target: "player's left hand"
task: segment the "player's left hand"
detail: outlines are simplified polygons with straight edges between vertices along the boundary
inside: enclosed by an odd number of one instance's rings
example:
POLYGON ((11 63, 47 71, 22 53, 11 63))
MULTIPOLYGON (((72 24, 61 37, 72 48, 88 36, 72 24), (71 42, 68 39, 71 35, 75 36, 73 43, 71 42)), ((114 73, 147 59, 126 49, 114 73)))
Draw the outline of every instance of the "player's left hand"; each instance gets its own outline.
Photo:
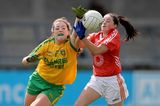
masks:
POLYGON ((76 25, 73 26, 73 28, 77 34, 80 40, 81 38, 81 41, 84 37, 85 39, 85 36, 86 28, 84 27, 82 22, 80 21, 79 20, 76 24, 76 25))

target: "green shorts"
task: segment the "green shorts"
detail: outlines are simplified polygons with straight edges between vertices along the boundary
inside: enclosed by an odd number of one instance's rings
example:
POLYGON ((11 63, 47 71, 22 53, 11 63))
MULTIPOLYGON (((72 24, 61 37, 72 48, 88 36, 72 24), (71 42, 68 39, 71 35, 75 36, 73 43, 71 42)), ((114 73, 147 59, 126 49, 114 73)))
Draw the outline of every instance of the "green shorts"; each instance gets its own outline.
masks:
POLYGON ((32 72, 34 73, 30 76, 27 87, 27 93, 31 95, 37 95, 41 93, 46 95, 48 97, 52 104, 55 104, 60 98, 63 94, 65 87, 64 85, 55 85, 48 82, 43 79, 37 72, 36 70, 35 72, 32 72))

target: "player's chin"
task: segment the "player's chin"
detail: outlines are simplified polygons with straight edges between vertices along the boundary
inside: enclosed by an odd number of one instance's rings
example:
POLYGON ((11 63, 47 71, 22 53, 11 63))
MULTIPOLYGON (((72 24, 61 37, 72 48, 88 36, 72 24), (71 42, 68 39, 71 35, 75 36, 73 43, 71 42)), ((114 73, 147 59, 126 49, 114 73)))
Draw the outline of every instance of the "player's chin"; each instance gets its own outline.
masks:
POLYGON ((103 27, 101 27, 101 31, 105 31, 105 28, 103 27))
POLYGON ((107 26, 102 25, 101 28, 101 29, 105 29, 107 26))
POLYGON ((66 41, 67 38, 64 36, 58 36, 57 39, 58 42, 61 42, 66 41))
POLYGON ((101 30, 105 31, 110 29, 106 26, 102 26, 101 29, 101 30))

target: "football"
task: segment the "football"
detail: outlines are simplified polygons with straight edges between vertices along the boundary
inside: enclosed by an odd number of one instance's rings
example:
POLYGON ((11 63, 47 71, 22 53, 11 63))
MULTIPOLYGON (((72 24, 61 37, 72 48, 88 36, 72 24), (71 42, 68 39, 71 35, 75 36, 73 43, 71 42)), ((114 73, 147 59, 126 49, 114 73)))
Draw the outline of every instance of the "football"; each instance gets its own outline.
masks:
POLYGON ((100 28, 101 22, 102 24, 103 18, 102 16, 98 11, 94 10, 90 10, 88 11, 84 14, 84 15, 82 19, 82 22, 85 28, 89 31, 96 31, 100 28))

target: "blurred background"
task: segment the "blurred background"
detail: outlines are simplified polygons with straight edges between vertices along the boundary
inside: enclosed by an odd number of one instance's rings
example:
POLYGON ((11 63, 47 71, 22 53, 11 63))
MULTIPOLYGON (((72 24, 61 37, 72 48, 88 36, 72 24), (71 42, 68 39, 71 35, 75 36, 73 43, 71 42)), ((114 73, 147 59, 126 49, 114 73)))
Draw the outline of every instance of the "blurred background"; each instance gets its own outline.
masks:
MULTIPOLYGON (((104 15, 105 13, 112 12, 128 17, 129 21, 133 24, 140 33, 140 36, 137 37, 129 42, 122 43, 121 50, 121 61, 123 69, 123 74, 126 80, 130 94, 129 98, 125 102, 125 106, 160 106, 160 62, 160 47, 159 49, 160 41, 160 15, 159 10, 160 0, 0 0, 0 106, 23 106, 23 102, 25 89, 29 75, 35 70, 36 64, 28 66, 23 66, 21 63, 22 58, 27 55, 41 42, 45 39, 50 36, 50 31, 52 24, 53 20, 60 17, 65 17, 73 24, 75 17, 71 9, 72 7, 76 7, 80 5, 89 9, 94 9, 98 11, 104 15)), ((78 57, 78 72, 76 82, 72 85, 68 85, 65 93, 61 100, 57 104, 57 106, 73 106, 74 102, 89 79, 92 72, 92 61, 89 53, 86 48, 83 53, 78 57)), ((106 106, 106 103, 104 99, 99 100, 94 102, 91 106, 106 106)), ((122 27, 120 26, 121 35, 123 40, 125 36, 125 32, 121 31, 122 27)))

